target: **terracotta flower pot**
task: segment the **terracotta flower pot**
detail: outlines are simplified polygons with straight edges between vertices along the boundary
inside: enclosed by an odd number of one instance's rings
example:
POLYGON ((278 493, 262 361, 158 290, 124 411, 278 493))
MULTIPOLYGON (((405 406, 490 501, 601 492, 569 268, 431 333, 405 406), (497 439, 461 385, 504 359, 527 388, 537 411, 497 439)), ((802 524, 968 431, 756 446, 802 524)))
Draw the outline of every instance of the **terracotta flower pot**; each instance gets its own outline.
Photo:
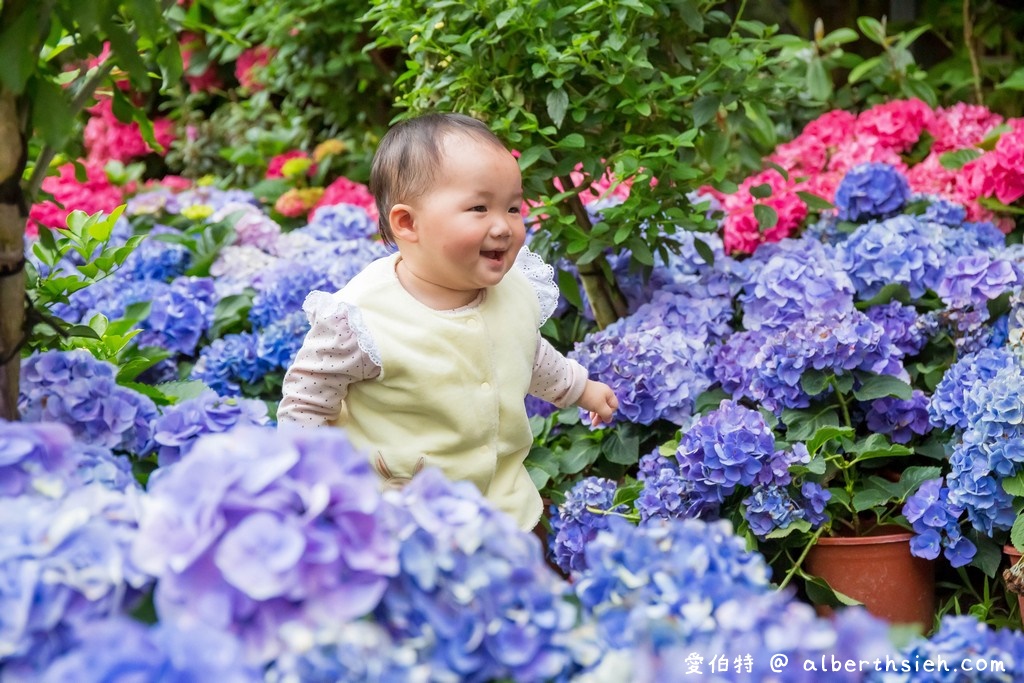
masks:
MULTIPOLYGON (((911 555, 909 542, 913 535, 911 531, 881 529, 877 535, 857 537, 821 537, 808 553, 804 566, 808 572, 825 580, 833 589, 861 602, 870 613, 894 624, 918 624, 925 633, 932 628, 936 606, 934 565, 932 561, 911 555)), ((819 613, 827 615, 833 611, 826 606, 818 606, 819 613)))
MULTIPOLYGON (((1003 553, 1007 556, 1008 560, 1007 568, 1013 567, 1021 557, 1021 552, 1020 554, 1013 545, 1006 544, 1003 548, 1003 553)), ((1023 623, 1024 621, 1024 595, 1018 594, 1019 613, 1023 623)))

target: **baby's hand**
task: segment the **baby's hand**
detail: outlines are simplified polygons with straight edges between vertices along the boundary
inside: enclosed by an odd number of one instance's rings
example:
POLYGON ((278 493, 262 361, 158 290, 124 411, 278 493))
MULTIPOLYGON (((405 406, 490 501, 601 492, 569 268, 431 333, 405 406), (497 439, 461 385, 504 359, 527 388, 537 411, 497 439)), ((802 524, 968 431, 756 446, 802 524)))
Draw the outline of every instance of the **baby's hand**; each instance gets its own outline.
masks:
POLYGON ((597 426, 610 423, 618 404, 618 400, 609 386, 601 382, 587 380, 584 390, 577 404, 580 408, 589 411, 592 425, 597 426))

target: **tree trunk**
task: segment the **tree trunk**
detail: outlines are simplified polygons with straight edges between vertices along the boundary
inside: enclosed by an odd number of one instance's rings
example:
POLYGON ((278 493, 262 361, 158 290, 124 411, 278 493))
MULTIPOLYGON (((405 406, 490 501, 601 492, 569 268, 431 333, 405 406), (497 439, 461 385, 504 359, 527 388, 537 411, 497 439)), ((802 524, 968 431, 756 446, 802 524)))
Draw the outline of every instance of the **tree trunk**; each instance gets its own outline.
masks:
POLYGON ((0 90, 0 419, 17 420, 17 402, 19 390, 20 357, 18 350, 22 342, 25 313, 24 234, 25 225, 24 196, 19 182, 25 165, 25 144, 22 135, 16 98, 8 92, 0 90))

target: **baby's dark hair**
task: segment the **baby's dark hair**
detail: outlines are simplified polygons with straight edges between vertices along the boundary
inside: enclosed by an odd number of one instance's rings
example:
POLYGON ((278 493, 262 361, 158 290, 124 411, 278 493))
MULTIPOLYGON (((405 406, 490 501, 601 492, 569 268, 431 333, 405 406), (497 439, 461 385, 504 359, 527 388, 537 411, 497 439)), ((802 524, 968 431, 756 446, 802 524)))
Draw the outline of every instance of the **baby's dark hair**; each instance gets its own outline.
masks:
POLYGON ((385 244, 394 246, 395 242, 388 215, 393 206, 413 199, 423 194, 434 180, 443 158, 442 142, 447 135, 465 135, 506 149, 502 141, 481 122, 468 116, 452 113, 433 113, 400 122, 391 128, 382 139, 373 158, 369 185, 379 214, 378 227, 380 235, 385 244))

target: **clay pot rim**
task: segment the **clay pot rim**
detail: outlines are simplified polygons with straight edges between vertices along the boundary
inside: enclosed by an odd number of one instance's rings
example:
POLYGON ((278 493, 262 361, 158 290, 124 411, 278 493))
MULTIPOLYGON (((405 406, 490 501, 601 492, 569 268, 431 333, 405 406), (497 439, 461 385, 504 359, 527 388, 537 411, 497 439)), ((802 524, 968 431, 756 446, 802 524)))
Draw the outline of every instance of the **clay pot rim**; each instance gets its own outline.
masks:
POLYGON ((817 539, 816 544, 830 546, 849 546, 872 545, 907 542, 914 536, 914 532, 898 526, 873 527, 871 534, 859 536, 822 536, 817 539))

